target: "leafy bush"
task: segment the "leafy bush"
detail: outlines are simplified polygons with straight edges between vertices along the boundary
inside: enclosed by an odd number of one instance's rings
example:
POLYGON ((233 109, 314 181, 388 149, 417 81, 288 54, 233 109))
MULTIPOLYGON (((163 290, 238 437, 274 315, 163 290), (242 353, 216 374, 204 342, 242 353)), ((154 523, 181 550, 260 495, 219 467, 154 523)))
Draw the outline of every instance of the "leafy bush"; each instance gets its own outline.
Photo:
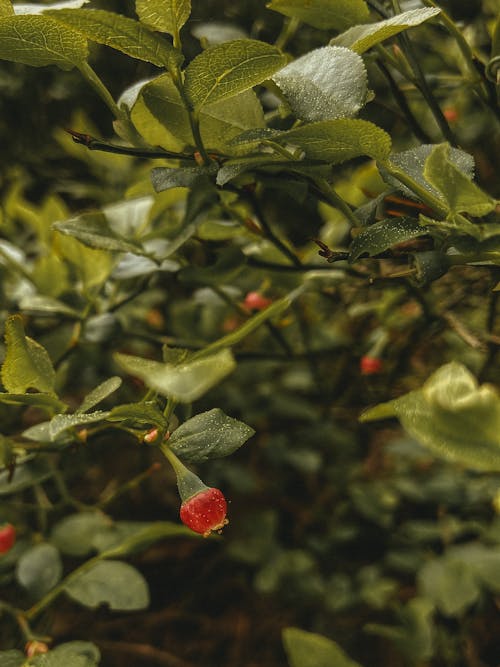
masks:
MULTIPOLYGON (((190 632, 180 636, 175 651, 203 665, 284 664, 285 654, 291 667, 345 667, 357 665, 495 665, 498 658, 498 620, 493 612, 500 587, 500 398, 497 391, 500 236, 497 181, 500 21, 496 2, 409 2, 272 0, 269 4, 191 3, 187 0, 136 0, 135 12, 83 0, 33 5, 0 0, 0 58, 8 62, 0 83, 21 108, 25 91, 13 80, 34 81, 31 67, 48 67, 46 95, 70 129, 41 115, 37 151, 16 155, 9 121, 0 126, 9 159, 3 171, 0 252, 0 301, 5 340, 1 372, 0 494, 5 497, 0 535, 0 577, 4 590, 1 665, 90 666, 113 663, 118 646, 85 627, 85 610, 135 612, 165 603, 154 591, 166 581, 147 570, 156 548, 163 564, 170 554, 168 581, 186 600, 199 587, 217 609, 217 589, 234 569, 245 583, 245 596, 279 609, 269 626, 283 633, 283 652, 274 633, 259 655, 252 633, 245 658, 241 631, 229 647, 188 648, 190 632), (57 628, 66 608, 77 615, 78 634, 57 628), (214 571, 216 561, 224 563, 216 577, 190 580, 195 569, 214 571), (125 71, 130 77, 125 92, 115 90, 125 71), (77 73, 94 91, 83 92, 77 73)), ((134 664, 188 664, 147 635, 148 652, 129 641, 121 649, 136 655, 134 664)), ((219 601, 245 626, 253 612, 221 592, 219 601)), ((20 131, 33 134, 29 115, 20 131)))

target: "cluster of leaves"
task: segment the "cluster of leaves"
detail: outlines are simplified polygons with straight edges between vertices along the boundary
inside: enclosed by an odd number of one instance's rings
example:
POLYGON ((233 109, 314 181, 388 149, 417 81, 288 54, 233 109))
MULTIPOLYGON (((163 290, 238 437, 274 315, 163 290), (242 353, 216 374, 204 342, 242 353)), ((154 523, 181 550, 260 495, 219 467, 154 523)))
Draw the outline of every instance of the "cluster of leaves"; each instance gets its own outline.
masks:
MULTIPOLYGON (((118 491, 85 504, 69 491, 67 459, 86 444, 117 437, 155 454, 166 448, 184 461, 201 467, 210 459, 208 475, 244 498, 264 487, 283 512, 267 507, 243 518, 227 548, 228 556, 254 567, 256 589, 314 607, 315 627, 335 626, 334 620, 370 609, 366 635, 381 637, 412 665, 435 657, 452 666, 460 648, 437 618, 463 618, 498 592, 499 532, 488 508, 498 506, 495 475, 500 469, 500 398, 495 388, 475 379, 494 379, 499 341, 495 328, 500 239, 496 194, 474 181, 481 131, 498 122, 499 20, 486 2, 473 18, 487 23, 487 46, 472 48, 448 14, 432 0, 404 9, 396 2, 271 0, 267 13, 286 17, 275 44, 246 36, 230 25, 195 25, 200 52, 189 61, 182 42, 192 13, 189 0, 136 0, 136 19, 73 0, 47 5, 17 4, 0 0, 0 58, 24 65, 78 70, 113 114, 114 141, 100 141, 83 113, 75 113, 76 128, 58 141, 87 164, 92 174, 78 192, 85 202, 93 198, 97 209, 73 213, 57 185, 39 201, 30 201, 19 173, 3 191, 0 250, 0 308, 5 333, 0 410, 5 427, 0 440, 2 496, 35 498, 40 518, 36 530, 16 504, 7 505, 6 518, 25 532, 0 563, 3 581, 21 586, 29 609, 2 604, 29 641, 36 636, 30 626, 63 593, 86 607, 137 610, 148 606, 148 586, 138 569, 121 561, 168 537, 186 537, 189 532, 173 523, 116 521, 103 511, 116 497, 143 482, 154 469, 141 470, 118 491), (116 102, 90 63, 96 52, 88 43, 109 47, 150 66, 151 77, 133 83, 116 102), (366 422, 396 417, 409 435, 447 463, 436 463, 412 440, 382 444, 366 422), (437 71, 435 87, 423 72, 412 34, 424 50, 432 40, 442 60, 453 63, 437 71), (261 459, 252 465, 214 460, 232 454, 257 431, 261 459), (467 118, 477 118, 477 136, 451 127, 439 103, 448 101, 467 118), (311 488, 292 499, 291 537, 278 527, 286 518, 284 499, 305 479, 311 488), (357 369, 360 356, 382 357, 381 374, 367 381, 357 369), (378 116, 376 106, 391 92, 390 122, 378 116), (435 515, 426 519, 407 519, 412 504, 435 515), (312 45, 296 53, 294 42, 305 30, 312 45), (65 575, 63 557, 86 559, 65 575), (253 309, 244 296, 257 290, 263 297, 253 309), (373 443, 368 453, 360 447, 370 433, 373 443), (101 195, 90 183, 104 178, 101 195)), ((356 666, 332 639, 288 627, 283 642, 291 667, 356 666)), ((97 665, 101 657, 93 643, 65 643, 30 659, 29 665, 97 665)), ((0 655, 14 667, 26 664, 25 654, 13 648, 0 655)))

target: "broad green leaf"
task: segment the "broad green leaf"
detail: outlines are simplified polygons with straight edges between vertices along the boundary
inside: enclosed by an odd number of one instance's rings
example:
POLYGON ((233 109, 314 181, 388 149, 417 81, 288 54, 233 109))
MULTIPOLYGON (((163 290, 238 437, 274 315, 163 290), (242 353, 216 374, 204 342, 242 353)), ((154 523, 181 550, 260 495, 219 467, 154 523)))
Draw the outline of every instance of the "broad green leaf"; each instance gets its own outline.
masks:
POLYGON ((353 240, 350 247, 349 260, 351 262, 355 261, 363 255, 373 256, 386 250, 396 244, 413 239, 426 234, 429 231, 417 221, 411 218, 402 217, 395 219, 391 218, 382 220, 362 229, 362 230, 353 240))
POLYGON ((424 596, 433 602, 442 613, 447 616, 461 616, 465 610, 477 600, 480 594, 480 587, 472 570, 466 563, 446 557, 432 560, 423 566, 418 575, 419 589, 424 596))
POLYGON ((0 651, 0 664, 4 667, 22 667, 25 663, 25 656, 22 652, 15 650, 7 650, 5 651, 0 651))
POLYGON ((209 411, 196 415, 179 426, 172 434, 168 442, 169 447, 184 461, 202 461, 207 459, 224 457, 234 452, 246 442, 255 432, 252 428, 243 423, 224 414, 222 410, 216 408, 209 411))
POLYGON ((62 9, 72 9, 79 8, 83 5, 88 3, 90 0, 64 0, 61 2, 54 2, 49 4, 43 5, 32 3, 17 3, 13 6, 15 14, 40 14, 49 10, 62 9))
POLYGON ((120 237, 135 239, 147 230, 148 224, 148 218, 154 202, 154 198, 150 195, 142 197, 137 197, 116 202, 103 207, 102 211, 111 230, 120 237))
POLYGON ((496 202, 476 185, 472 181, 464 172, 455 165, 451 158, 451 150, 449 145, 444 143, 434 147, 425 163, 423 175, 428 183, 439 192, 450 208, 453 213, 467 213, 472 216, 483 216, 495 209, 496 202))
POLYGON ((89 247, 79 241, 71 236, 56 232, 54 236, 54 251, 61 255, 68 263, 82 281, 86 289, 90 289, 103 284, 110 274, 113 268, 115 261, 112 254, 110 252, 89 247))
POLYGON ((108 416, 109 412, 100 411, 96 411, 91 413, 60 414, 56 415, 49 421, 40 423, 27 429, 23 432, 23 436, 31 440, 42 442, 56 442, 61 434, 70 429, 77 427, 83 427, 89 424, 104 420, 108 416))
POLYGON ((110 251, 131 252, 138 254, 143 254, 142 246, 138 243, 134 243, 127 240, 113 231, 110 226, 104 214, 100 213, 86 213, 63 222, 58 222, 53 224, 53 230, 72 237, 91 248, 110 251))
POLYGON ((189 359, 179 365, 166 363, 166 364, 151 360, 118 353, 114 355, 116 362, 128 373, 143 380, 147 386, 162 394, 180 402, 191 402, 199 398, 233 371, 236 365, 230 350, 223 350, 202 359, 189 359))
MULTIPOLYGON (((168 150, 181 151, 186 146, 195 146, 188 113, 178 91, 169 74, 164 74, 143 86, 137 101, 132 108, 131 117, 136 127, 151 145, 159 145, 168 150)), ((223 150, 231 140, 245 130, 265 125, 262 107, 253 90, 247 90, 227 100, 222 100, 209 105, 200 112, 200 132, 205 145, 214 150, 223 150)))
POLYGON ((309 0, 305 2, 301 0, 272 0, 266 7, 291 18, 295 18, 316 28, 325 29, 344 30, 353 25, 366 22, 369 18, 369 9, 365 0, 309 0))
MULTIPOLYGON (((425 144, 417 147, 390 155, 390 162, 404 171, 415 181, 421 186, 425 188, 433 195, 438 197, 443 201, 443 197, 439 190, 431 186, 424 177, 424 170, 426 161, 436 146, 432 144, 425 144)), ((466 176, 470 179, 474 176, 474 158, 469 154, 459 149, 451 148, 448 157, 455 166, 466 176)), ((380 171, 385 181, 411 198, 415 198, 415 193, 397 180, 389 174, 381 167, 380 171)))
POLYGON ((119 561, 110 560, 97 562, 89 569, 75 577, 71 577, 65 586, 65 591, 70 597, 88 608, 95 609, 104 603, 113 610, 130 611, 145 609, 149 603, 149 594, 146 581, 137 569, 126 563, 119 561))
MULTIPOLYGON (((389 135, 383 130, 369 121, 357 119, 335 119, 308 124, 282 133, 273 140, 282 145, 296 145, 304 150, 306 158, 318 160, 334 164, 338 164, 358 156, 366 155, 378 160, 383 160, 390 154, 391 142, 389 135)), ((296 162, 299 167, 300 162, 296 162)))
POLYGON ((182 55, 166 40, 162 38, 137 21, 109 11, 94 9, 74 9, 46 12, 45 16, 48 14, 59 23, 68 26, 90 40, 110 47, 120 51, 131 57, 151 63, 160 67, 167 67, 179 64, 182 60, 182 55))
POLYGON ((166 32, 174 36, 178 34, 179 31, 189 18, 191 11, 191 0, 136 0, 136 11, 139 17, 140 21, 154 29, 159 31, 166 32))
POLYGON ((77 557, 87 556, 95 547, 94 538, 98 530, 104 530, 112 526, 112 522, 110 518, 99 512, 82 512, 65 517, 53 527, 50 539, 53 544, 64 554, 77 557))
POLYGON ((229 98, 249 89, 267 79, 285 64, 285 56, 275 47, 264 42, 247 39, 228 42, 208 48, 196 57, 188 66, 185 71, 185 92, 190 103, 196 111, 208 105, 223 99, 229 98))
POLYGON ((146 425, 153 425, 162 428, 168 425, 166 420, 162 412, 155 403, 148 402, 142 403, 133 403, 120 405, 112 409, 108 416, 107 420, 114 422, 122 422, 128 425, 144 427, 146 425))
POLYGON ((38 599, 42 597, 56 585, 60 581, 63 569, 61 560, 58 549, 53 545, 46 543, 42 543, 34 546, 23 552, 18 562, 16 570, 16 577, 18 582, 33 598, 38 599))
POLYGON ((122 380, 117 376, 113 376, 103 382, 86 395, 81 404, 76 412, 79 413, 84 413, 91 409, 96 405, 105 399, 111 394, 115 392, 122 384, 122 380))
MULTIPOLYGON (((53 297, 38 295, 27 295, 20 300, 19 306, 20 310, 26 313, 34 314, 40 316, 46 316, 61 315, 77 320, 81 319, 81 313, 72 308, 65 303, 53 297)), ((52 278, 56 279, 57 275, 52 278)))
POLYGON ((15 15, 0 17, 0 59, 7 60, 37 67, 52 65, 56 65, 62 69, 68 70, 85 62, 88 55, 87 41, 79 32, 64 27, 52 18, 48 16, 15 15))
POLYGON ((12 393, 0 393, 0 402, 10 405, 22 405, 35 407, 53 414, 63 412, 67 409, 67 405, 54 396, 53 395, 40 392, 35 393, 18 394, 12 393))
POLYGON ((12 5, 11 0, 0 0, 0 18, 2 18, 6 16, 10 16, 14 15, 14 10, 12 5))
POLYGON ((421 8, 404 12, 385 20, 367 24, 354 26, 331 40, 330 44, 337 46, 343 46, 353 50, 360 55, 377 44, 409 28, 417 26, 439 14, 441 10, 437 8, 421 8))
POLYGON ((40 456, 35 459, 22 463, 16 464, 13 475, 10 470, 0 470, 0 496, 7 495, 18 492, 31 487, 44 481, 53 475, 52 469, 46 460, 40 456))
POLYGON ((29 667, 97 667, 100 663, 100 653, 98 647, 89 642, 79 641, 73 641, 59 645, 45 654, 38 655, 29 661, 29 667))
POLYGON ((284 629, 282 634, 284 647, 290 667, 361 667, 358 663, 350 659, 337 643, 321 635, 315 633, 307 632, 298 628, 290 627, 284 629))
POLYGON ((361 421, 368 421, 395 416, 410 435, 437 455, 477 470, 500 471, 500 397, 493 386, 486 384, 479 386, 473 375, 459 362, 452 362, 443 366, 434 373, 421 388, 392 401, 373 407, 361 415, 361 421))
POLYGON ((217 163, 212 163, 206 166, 184 167, 179 168, 161 167, 154 168, 151 173, 151 181, 156 192, 161 192, 170 188, 183 187, 189 188, 193 186, 200 177, 215 175, 219 169, 217 163))
POLYGON ((272 79, 281 90, 296 117, 307 122, 354 117, 367 100, 367 74, 362 58, 349 49, 335 46, 326 46, 314 50, 295 60, 273 75, 272 79))
POLYGON ((25 393, 30 389, 35 389, 40 392, 55 396, 54 386, 55 380, 55 372, 48 354, 43 346, 25 335, 22 318, 18 315, 13 315, 6 320, 5 327, 5 340, 7 349, 1 371, 2 382, 8 393, 25 393))

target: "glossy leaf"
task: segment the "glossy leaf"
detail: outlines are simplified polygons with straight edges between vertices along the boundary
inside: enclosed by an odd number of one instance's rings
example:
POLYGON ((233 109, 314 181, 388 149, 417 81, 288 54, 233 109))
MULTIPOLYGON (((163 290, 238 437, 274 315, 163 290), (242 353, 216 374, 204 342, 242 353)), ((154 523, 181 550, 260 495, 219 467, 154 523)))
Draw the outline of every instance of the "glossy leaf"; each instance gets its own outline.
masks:
POLYGON ((151 360, 118 353, 114 357, 118 364, 128 373, 143 380, 146 385, 163 395, 167 396, 181 402, 191 402, 199 398, 233 371, 236 365, 232 354, 227 350, 222 350, 203 359, 189 359, 180 364, 166 364, 151 360))
POLYGON ((391 144, 390 136, 383 130, 369 121, 354 119, 336 119, 311 123, 298 128, 286 131, 277 136, 274 141, 282 145, 290 144, 297 145, 303 149, 307 158, 327 162, 333 164, 338 164, 355 157, 366 155, 378 160, 383 160, 389 155, 391 144))
POLYGON ((367 74, 362 58, 349 49, 335 46, 326 46, 314 50, 295 60, 273 75, 272 79, 281 90, 296 117, 309 122, 341 118, 354 117, 367 100, 367 74))
POLYGON ((486 384, 479 386, 473 375, 459 362, 452 362, 443 366, 434 373, 421 388, 392 401, 373 407, 361 415, 362 422, 396 416, 410 435, 437 455, 460 463, 473 469, 495 471, 500 470, 500 398, 493 386, 486 384))
POLYGON ((103 603, 113 610, 130 611, 145 609, 149 603, 149 594, 146 581, 137 569, 126 563, 112 560, 97 561, 90 569, 83 572, 76 577, 69 580, 65 586, 66 593, 73 599, 88 608, 96 609, 103 603))
POLYGON ((78 427, 82 427, 105 419, 109 413, 102 411, 96 411, 91 413, 60 414, 56 415, 49 421, 38 424, 29 428, 23 432, 23 436, 31 440, 42 442, 56 442, 65 431, 78 427))
POLYGON ((40 543, 24 551, 19 560, 17 565, 16 574, 17 581, 33 598, 38 599, 42 597, 56 585, 61 579, 63 570, 61 560, 58 549, 53 545, 46 543, 40 543))
POLYGON ((223 99, 229 98, 249 89, 267 79, 285 64, 285 58, 277 48, 264 42, 249 40, 237 40, 210 47, 194 58, 185 70, 185 90, 188 100, 195 110, 199 110, 203 107, 223 99))
POLYGON ((35 389, 40 392, 55 396, 54 386, 55 382, 55 372, 48 354, 43 346, 25 335, 22 317, 15 315, 8 318, 5 324, 5 340, 7 349, 1 371, 1 377, 3 385, 9 393, 25 393, 30 389, 35 389))
POLYGON ((131 242, 122 237, 113 231, 109 225, 103 213, 86 213, 66 221, 54 223, 53 228, 56 231, 74 238, 93 249, 100 249, 110 251, 131 252, 141 254, 144 252, 140 244, 131 242))
POLYGON ((218 167, 214 162, 211 165, 180 168, 160 167, 154 168, 151 173, 151 181, 156 192, 161 192, 168 189, 178 187, 191 187, 202 177, 217 174, 218 167))
POLYGON ((136 0, 136 11, 139 17, 140 21, 154 29, 162 32, 166 32, 172 35, 177 35, 179 31, 189 18, 191 11, 191 0, 136 0))
POLYGON ((91 409, 104 400, 111 394, 115 392, 122 384, 122 380, 117 376, 113 376, 104 381, 87 394, 78 408, 77 413, 84 413, 91 409))
POLYGON ((91 0, 64 0, 60 2, 53 2, 49 4, 43 5, 32 3, 16 3, 14 6, 14 10, 16 14, 40 14, 49 10, 68 9, 72 9, 79 8, 88 3, 91 0))
POLYGON ((495 209, 496 202, 476 185, 464 172, 455 165, 451 158, 451 150, 449 145, 441 144, 434 147, 425 163, 423 175, 427 182, 440 193, 442 197, 447 203, 452 213, 467 213, 473 216, 483 216, 495 209))
POLYGON ((290 667, 360 667, 360 664, 350 659, 337 643, 321 635, 309 632, 293 627, 288 627, 283 630, 283 643, 290 667))
POLYGON ((28 15, 0 16, 0 59, 7 60, 37 67, 56 65, 62 69, 67 70, 80 65, 85 61, 88 55, 87 41, 80 33, 62 26, 51 17, 44 15, 36 16, 28 15))
POLYGON ((172 434, 168 442, 169 447, 184 461, 200 461, 227 456, 235 451, 245 443, 255 432, 252 428, 243 423, 224 414, 222 410, 216 408, 209 411, 196 415, 179 426, 172 434))
POLYGON ((30 460, 24 463, 17 463, 12 474, 10 470, 4 470, 0 471, 0 496, 13 494, 36 485, 48 479, 53 475, 53 471, 45 458, 39 456, 34 460, 30 460))
POLYGON ((369 18, 369 9, 365 0, 334 0, 310 0, 306 3, 302 0, 272 0, 267 6, 271 9, 291 18, 295 18, 316 28, 327 29, 344 30, 353 25, 366 22, 369 18))
POLYGON ((88 39, 120 51, 134 58, 148 62, 161 67, 168 67, 182 61, 182 56, 168 41, 155 34, 144 25, 130 18, 108 11, 96 9, 73 9, 47 12, 53 19, 79 33, 88 39))
POLYGON ((402 217, 395 219, 385 219, 364 228, 359 234, 355 236, 351 244, 349 256, 349 261, 353 262, 363 255, 374 256, 388 249, 396 244, 413 239, 426 234, 429 231, 417 221, 411 218, 402 217))
POLYGON ((115 422, 123 422, 127 424, 144 426, 145 425, 153 425, 162 428, 168 425, 162 412, 155 403, 149 402, 143 402, 139 403, 123 404, 112 409, 108 416, 107 420, 115 422))
POLYGON ((439 14, 441 10, 437 8, 419 8, 421 9, 410 10, 397 15, 385 20, 363 25, 356 25, 331 40, 330 44, 349 48, 359 54, 363 53, 371 48, 375 45, 409 28, 417 26, 439 14))
POLYGON ((47 653, 36 656, 29 661, 29 667, 97 667, 100 663, 100 653, 98 647, 89 642, 79 641, 72 641, 59 645, 52 649, 47 653))
POLYGON ((99 512, 80 512, 66 517, 55 524, 52 530, 51 537, 51 543, 55 545, 61 552, 67 555, 78 557, 86 556, 95 548, 94 537, 99 530, 103 530, 110 527, 113 524, 109 517, 99 512))

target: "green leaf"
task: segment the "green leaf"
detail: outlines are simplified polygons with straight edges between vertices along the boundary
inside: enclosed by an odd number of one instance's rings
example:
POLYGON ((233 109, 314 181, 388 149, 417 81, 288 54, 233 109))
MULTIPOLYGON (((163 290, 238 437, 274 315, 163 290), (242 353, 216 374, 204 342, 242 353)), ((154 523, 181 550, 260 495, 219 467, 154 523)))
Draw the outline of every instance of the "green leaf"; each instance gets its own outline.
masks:
POLYGON ((31 597, 35 599, 39 599, 47 593, 60 581, 62 574, 62 564, 58 549, 53 545, 46 543, 40 543, 24 551, 19 559, 16 570, 16 578, 20 585, 27 590, 31 597))
POLYGON ((86 245, 94 249, 100 249, 109 251, 130 252, 138 254, 144 254, 142 247, 139 243, 134 243, 127 240, 114 232, 108 223, 106 216, 102 212, 96 213, 86 213, 63 222, 53 223, 52 228, 56 231, 74 238, 86 245))
POLYGON ((484 216, 495 209, 496 202, 476 185, 472 181, 464 172, 455 165, 451 158, 451 150, 448 144, 443 143, 434 147, 425 163, 423 175, 427 182, 440 193, 453 213, 467 213, 472 216, 484 216))
POLYGON ((40 423, 27 429, 23 432, 23 436, 28 439, 40 442, 56 442, 63 433, 67 430, 104 420, 108 416, 109 412, 100 411, 96 411, 88 414, 79 413, 69 414, 60 414, 56 415, 49 421, 40 423))
POLYGON ((321 635, 315 633, 307 632, 298 628, 288 627, 283 630, 283 643, 290 667, 360 667, 360 664, 350 659, 337 643, 321 635))
POLYGON ((119 353, 114 355, 116 362, 128 373, 143 380, 147 386, 164 395, 181 402, 191 402, 199 398, 233 371, 236 365, 232 353, 226 349, 201 359, 188 359, 184 362, 179 364, 160 363, 156 361, 119 353))
POLYGON ((40 392, 56 396, 54 389, 55 379, 55 372, 47 352, 43 346, 25 335, 22 318, 18 315, 13 315, 6 320, 5 327, 5 340, 7 348, 4 362, 1 371, 2 382, 7 391, 14 394, 25 393, 30 389, 35 389, 40 392))
MULTIPOLYGON (((49 296, 35 295, 27 295, 20 300, 19 307, 22 312, 43 316, 63 315, 72 319, 78 320, 82 317, 80 313, 63 302, 49 296)), ((53 280, 57 277, 53 275, 53 280)))
POLYGON ((184 461, 200 461, 227 456, 235 451, 245 443, 255 432, 252 428, 243 423, 224 414, 222 410, 216 408, 209 411, 196 415, 179 426, 172 434, 168 442, 169 447, 184 461))
POLYGON ((420 390, 416 390, 390 402, 376 406, 363 413, 360 418, 363 422, 395 415, 409 434, 437 455, 475 469, 493 471, 500 471, 500 397, 493 386, 486 384, 479 386, 473 375, 459 362, 452 362, 439 368, 427 381, 420 390))
POLYGON ((76 412, 79 413, 84 413, 91 409, 96 405, 106 399, 109 395, 113 393, 121 386, 122 382, 121 378, 117 376, 113 376, 104 381, 86 395, 81 404, 76 412))
POLYGON ((396 244, 427 234, 428 230, 417 221, 411 218, 402 217, 395 219, 385 219, 364 228, 354 239, 350 246, 349 261, 353 262, 363 255, 374 256, 386 250, 396 244))
POLYGON ((329 29, 342 30, 359 23, 364 23, 369 20, 369 10, 365 0, 309 0, 305 2, 301 0, 272 0, 266 7, 289 17, 295 18, 316 28, 327 30, 329 29))
POLYGON ((85 61, 88 55, 87 41, 82 35, 75 31, 62 26, 52 18, 44 15, 36 16, 26 15, 0 16, 0 59, 7 60, 37 67, 52 65, 56 65, 62 69, 67 70, 80 65, 85 61))
POLYGON ((214 163, 209 164, 211 165, 180 168, 160 167, 153 169, 151 173, 151 181, 156 192, 161 192, 168 189, 178 187, 191 187, 202 177, 215 174, 218 170, 218 165, 214 163))
POLYGON ((2 667, 22 667, 25 663, 25 655, 19 651, 15 650, 8 650, 4 651, 0 651, 0 664, 2 664, 2 667))
POLYGON ((100 662, 100 653, 98 648, 93 644, 89 642, 79 641, 72 641, 60 645, 49 651, 48 653, 39 655, 29 661, 29 667, 97 667, 100 662))
POLYGON ((68 406, 53 395, 39 392, 41 393, 13 394, 15 393, 0 393, 0 402, 10 405, 17 405, 32 406, 46 411, 50 414, 64 412, 68 406))
POLYGON ((112 610, 131 611, 145 609, 149 603, 149 594, 146 581, 137 569, 126 563, 112 560, 108 561, 98 561, 90 569, 83 572, 66 583, 65 590, 69 596, 84 606, 95 610, 102 604, 107 604, 112 610))
POLYGON ((53 475, 53 471, 45 458, 38 456, 35 460, 31 460, 25 463, 17 463, 12 474, 9 470, 4 470, 0 472, 0 496, 16 493, 23 490, 45 481, 53 475))
POLYGON ((326 46, 314 50, 295 60, 273 75, 272 79, 281 90, 295 116, 302 120, 310 122, 340 118, 354 117, 367 100, 367 74, 362 58, 349 49, 335 46, 326 46))
POLYGON ((375 45, 409 28, 417 26, 426 21, 438 15, 441 10, 437 8, 421 8, 404 12, 385 20, 367 24, 354 26, 331 40, 330 44, 337 46, 344 46, 360 54, 364 53, 375 45))
POLYGON ((136 11, 139 17, 140 21, 154 29, 162 32, 166 32, 174 36, 178 34, 179 31, 189 18, 191 11, 191 0, 136 0, 136 11))
POLYGON ((465 610, 477 600, 480 594, 480 588, 470 567, 464 562, 445 557, 441 559, 435 559, 426 563, 419 572, 418 576, 419 588, 422 594, 434 603, 445 616, 461 616, 465 610))
POLYGON ((88 555, 95 547, 94 539, 96 534, 99 530, 104 530, 112 526, 112 522, 109 517, 99 512, 83 512, 71 515, 61 520, 53 527, 51 535, 51 542, 63 553, 71 556, 80 557, 88 555))
POLYGON ((54 236, 54 250, 60 254, 70 265, 87 290, 93 288, 100 286, 109 276, 115 263, 113 257, 109 252, 92 248, 86 246, 75 238, 57 232, 54 236))
POLYGON ((91 0, 64 0, 60 2, 54 2, 44 5, 38 5, 34 3, 20 3, 16 2, 14 6, 14 10, 16 14, 40 14, 52 9, 70 9, 79 8, 83 5, 88 3, 91 0))
POLYGON ((153 425, 162 428, 168 425, 164 416, 155 403, 149 402, 143 403, 133 403, 120 405, 112 409, 108 416, 107 420, 114 422, 123 422, 135 426, 144 427, 144 425, 153 425))
POLYGON ((1 18, 14 15, 14 10, 12 6, 12 4, 10 0, 0 0, 0 18, 1 18))
POLYGON ((44 13, 49 15, 58 22, 73 29, 70 34, 77 31, 82 35, 91 40, 118 50, 133 58, 149 62, 160 67, 174 66, 182 62, 182 55, 166 40, 162 38, 137 21, 109 11, 94 9, 73 9, 69 10, 56 10, 44 13))
POLYGON ((185 90, 187 98, 192 106, 196 110, 223 99, 233 97, 237 94, 249 89, 268 78, 285 64, 285 56, 275 47, 266 43, 255 40, 246 39, 231 41, 208 48, 191 61, 185 71, 185 90))
MULTIPOLYGON (((292 144, 302 148, 307 158, 327 162, 333 164, 338 164, 355 157, 366 155, 378 160, 383 160, 390 154, 391 142, 389 135, 383 130, 369 121, 354 119, 336 119, 312 123, 279 134, 274 140, 281 145, 292 144)), ((300 162, 296 162, 299 167, 300 162)))

